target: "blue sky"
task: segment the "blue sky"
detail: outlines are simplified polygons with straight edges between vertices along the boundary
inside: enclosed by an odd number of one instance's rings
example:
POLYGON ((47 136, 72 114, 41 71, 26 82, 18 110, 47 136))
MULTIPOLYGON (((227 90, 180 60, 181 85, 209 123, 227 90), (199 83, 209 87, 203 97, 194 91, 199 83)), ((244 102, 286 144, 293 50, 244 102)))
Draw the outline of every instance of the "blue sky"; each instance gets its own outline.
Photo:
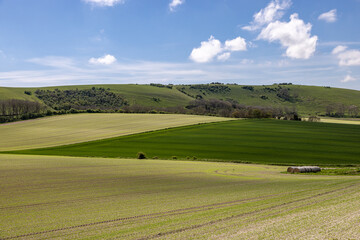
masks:
POLYGON ((297 84, 340 87, 360 90, 360 0, 194 0, 0 0, 0 86, 26 87, 85 84, 158 83, 167 83, 180 84, 216 82, 260 85, 278 82, 290 82, 297 84))

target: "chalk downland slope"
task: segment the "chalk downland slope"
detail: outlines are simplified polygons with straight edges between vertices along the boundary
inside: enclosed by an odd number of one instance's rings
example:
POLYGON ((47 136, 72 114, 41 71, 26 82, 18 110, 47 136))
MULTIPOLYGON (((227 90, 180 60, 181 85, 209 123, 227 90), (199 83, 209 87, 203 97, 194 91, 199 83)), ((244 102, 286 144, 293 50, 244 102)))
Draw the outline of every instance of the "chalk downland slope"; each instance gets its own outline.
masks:
POLYGON ((168 114, 99 114, 76 114, 56 116, 32 120, 3 124, 0 125, 0 151, 5 151, 46 147, 76 143, 137 133, 181 126, 212 122, 231 120, 224 118, 204 116, 168 114))
MULTIPOLYGON (((347 107, 353 105, 360 106, 360 91, 355 90, 314 86, 290 85, 266 85, 262 86, 256 85, 251 86, 237 85, 208 84, 196 85, 174 85, 170 88, 160 84, 161 87, 148 85, 126 84, 115 84, 111 85, 88 85, 66 86, 44 87, 38 89, 49 90, 59 89, 60 90, 89 89, 93 87, 109 89, 109 91, 119 94, 127 100, 130 105, 136 105, 154 107, 174 107, 179 106, 184 107, 197 98, 208 99, 234 100, 241 104, 250 106, 295 107, 301 115, 306 115, 325 114, 327 106, 332 106, 336 109, 338 105, 344 104, 347 107)), ((6 88, 0 87, 0 100, 7 99, 18 99, 40 101, 35 95, 35 91, 39 88, 6 88), (25 91, 33 92, 31 96, 24 94, 25 91)))

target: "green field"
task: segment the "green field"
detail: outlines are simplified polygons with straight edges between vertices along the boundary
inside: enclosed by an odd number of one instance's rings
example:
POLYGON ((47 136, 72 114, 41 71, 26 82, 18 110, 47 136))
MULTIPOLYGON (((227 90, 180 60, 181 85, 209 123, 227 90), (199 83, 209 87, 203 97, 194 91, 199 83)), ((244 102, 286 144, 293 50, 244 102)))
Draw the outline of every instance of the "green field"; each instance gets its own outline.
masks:
POLYGON ((282 165, 292 164, 341 165, 360 165, 360 125, 270 120, 244 120, 224 121, 229 119, 202 116, 155 114, 79 114, 58 116, 0 125, 0 145, 2 150, 26 149, 7 154, 3 151, 0 158, 0 240, 13 239, 298 239, 310 236, 314 239, 357 239, 360 234, 359 222, 360 216, 360 176, 350 174, 359 168, 335 169, 331 167, 323 172, 334 175, 284 174, 288 166, 232 163, 243 162, 268 163, 282 165), (143 160, 133 159, 139 151, 145 152, 149 158, 157 156, 159 160, 147 159, 143 160), (28 149, 42 146, 57 146, 43 149, 28 149), (177 161, 161 160, 171 158, 176 155, 177 161), (347 176, 341 176, 342 171, 346 171, 347 176), (76 157, 49 155, 72 155, 76 157), (191 161, 183 161, 189 156, 191 161), (200 161, 194 161, 193 155, 200 161))
POLYGON ((78 158, 50 156, 4 155, 0 156, 0 230, 0 239, 254 239, 294 239, 310 237, 314 239, 357 239, 360 234, 359 222, 360 214, 360 206, 359 177, 291 175, 281 173, 286 167, 224 163, 190 162, 179 161, 89 158, 78 158))
POLYGON ((18 154, 51 155, 94 157, 134 158, 138 152, 145 152, 149 158, 157 157, 161 159, 171 159, 174 155, 178 159, 186 159, 195 156, 198 160, 217 161, 287 165, 334 165, 338 166, 355 165, 360 165, 360 126, 356 125, 302 122, 274 120, 237 120, 176 128, 113 138, 96 141, 49 148, 18 151, 13 152, 18 154))
MULTIPOLYGON (((244 89, 242 85, 225 85, 231 89, 229 92, 214 92, 193 88, 197 85, 174 85, 172 89, 165 87, 162 88, 148 85, 126 84, 119 84, 115 85, 86 85, 66 86, 44 87, 39 89, 45 89, 53 90, 57 88, 61 90, 78 89, 89 89, 94 86, 109 89, 113 92, 122 95, 132 105, 136 105, 158 107, 166 107, 187 106, 198 94, 204 99, 213 99, 211 98, 226 100, 232 99, 244 105, 253 106, 291 107, 296 107, 301 115, 325 114, 326 107, 330 105, 335 107, 339 104, 343 104, 347 107, 351 105, 360 106, 360 91, 347 89, 333 88, 314 86, 290 85, 280 85, 281 88, 289 89, 289 94, 294 97, 293 101, 286 101, 278 97, 275 90, 279 88, 279 85, 253 86, 253 90, 244 89), (161 100, 154 102, 154 98, 161 100), (177 89, 183 89, 182 92, 177 89)), ((6 88, 0 87, 0 100, 5 99, 19 99, 40 101, 33 95, 29 96, 23 93, 25 90, 35 92, 37 88, 6 88)))
POLYGON ((187 125, 228 120, 229 119, 215 117, 188 115, 152 114, 98 114, 77 114, 49 117, 33 120, 17 122, 6 124, 0 124, 0 151, 23 149, 36 148, 54 146, 87 141, 131 134, 142 132, 187 125))

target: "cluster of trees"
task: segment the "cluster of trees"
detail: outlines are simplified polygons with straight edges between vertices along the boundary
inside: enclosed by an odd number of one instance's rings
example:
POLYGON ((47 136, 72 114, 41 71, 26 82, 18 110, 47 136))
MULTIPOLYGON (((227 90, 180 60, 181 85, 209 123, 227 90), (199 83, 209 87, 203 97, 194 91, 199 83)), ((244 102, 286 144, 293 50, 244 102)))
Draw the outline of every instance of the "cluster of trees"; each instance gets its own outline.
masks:
POLYGON ((191 114, 204 115, 212 115, 225 117, 244 118, 274 118, 290 120, 301 120, 296 110, 297 109, 269 107, 252 106, 248 106, 240 104, 235 101, 231 100, 225 101, 224 100, 212 99, 206 100, 202 99, 198 99, 193 101, 186 107, 191 114))
POLYGON ((228 86, 221 84, 200 84, 196 85, 191 85, 190 88, 191 89, 201 90, 212 93, 227 93, 231 91, 231 87, 230 89, 228 86))
POLYGON ((41 103, 32 101, 13 99, 9 99, 11 100, 0 100, 0 121, 1 123, 14 121, 17 120, 22 120, 34 118, 41 116, 44 116, 45 110, 46 108, 41 103))
POLYGON ((252 86, 243 86, 242 89, 249 90, 250 91, 254 91, 254 87, 252 86))
MULTIPOLYGON (((271 93, 276 93, 276 96, 284 101, 290 102, 293 103, 299 101, 299 97, 297 93, 291 93, 291 89, 289 88, 283 87, 280 85, 292 85, 292 83, 278 83, 276 88, 268 87, 264 87, 264 91, 271 93)), ((266 99, 264 98, 262 97, 262 99, 266 99)))
POLYGON ((162 88, 167 88, 172 89, 173 87, 173 85, 171 84, 166 85, 157 83, 150 83, 150 87, 151 86, 162 88))
POLYGON ((294 85, 291 83, 275 83, 272 85, 294 85))
POLYGON ((358 117, 360 112, 360 110, 358 106, 354 105, 348 106, 343 105, 345 104, 338 104, 334 105, 328 105, 326 108, 326 116, 335 117, 345 117, 346 114, 351 117, 358 117))
POLYGON ((41 90, 39 89, 35 91, 36 96, 44 102, 48 106, 55 110, 68 110, 72 109, 81 110, 95 109, 108 110, 117 110, 129 103, 121 96, 110 91, 110 89, 98 88, 92 87, 91 89, 71 90, 63 90, 56 89, 52 91, 50 90, 41 90))
POLYGON ((277 97, 278 97, 286 101, 291 102, 295 102, 297 97, 298 96, 292 96, 290 93, 289 89, 285 88, 280 88, 282 89, 279 89, 277 93, 277 97))

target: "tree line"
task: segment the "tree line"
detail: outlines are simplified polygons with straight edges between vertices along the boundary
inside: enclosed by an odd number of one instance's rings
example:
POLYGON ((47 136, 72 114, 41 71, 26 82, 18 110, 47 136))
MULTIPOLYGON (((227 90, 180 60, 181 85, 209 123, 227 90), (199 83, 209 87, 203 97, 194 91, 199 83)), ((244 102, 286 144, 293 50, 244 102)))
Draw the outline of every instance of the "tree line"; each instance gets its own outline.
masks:
POLYGON ((360 110, 358 106, 354 105, 346 106, 343 104, 336 104, 334 105, 330 105, 326 106, 326 111, 325 115, 331 117, 345 117, 346 114, 351 117, 353 117, 355 118, 359 116, 360 110))
POLYGON ((24 120, 41 116, 45 116, 42 114, 44 114, 46 107, 40 103, 31 101, 14 99, 9 99, 11 100, 0 100, 0 122, 9 122, 17 120, 24 120))

